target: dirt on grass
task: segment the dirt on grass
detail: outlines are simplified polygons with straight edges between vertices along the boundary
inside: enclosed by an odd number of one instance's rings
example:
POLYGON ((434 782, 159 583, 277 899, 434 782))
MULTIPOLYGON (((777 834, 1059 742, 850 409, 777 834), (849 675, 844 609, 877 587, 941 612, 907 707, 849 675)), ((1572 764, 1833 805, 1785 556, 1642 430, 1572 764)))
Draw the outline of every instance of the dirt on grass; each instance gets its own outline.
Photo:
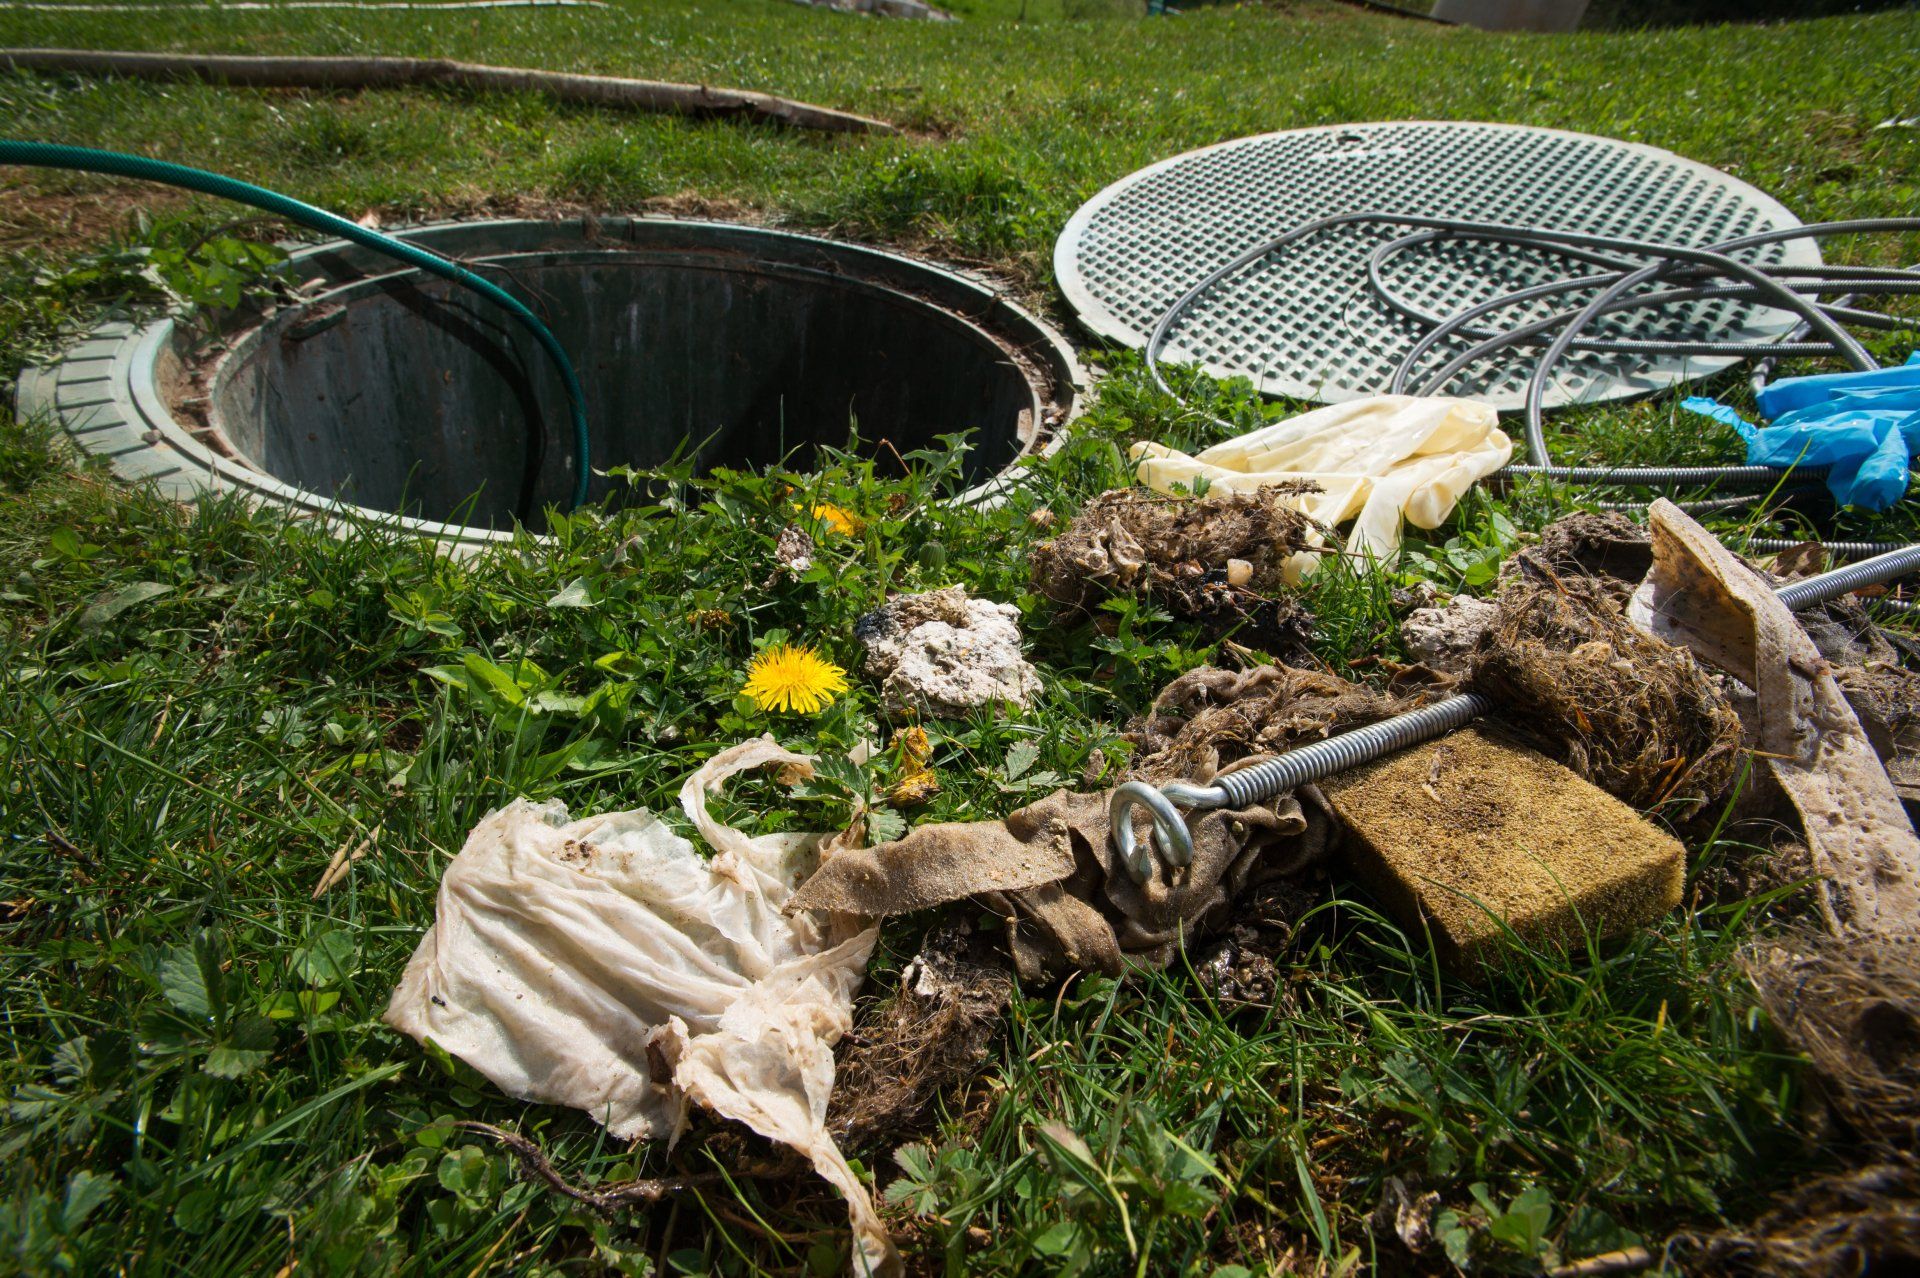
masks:
POLYGON ((374 218, 389 218, 393 224, 428 221, 510 218, 557 221, 644 215, 756 225, 772 225, 778 220, 761 208, 734 199, 704 195, 692 190, 646 198, 624 207, 611 207, 605 202, 588 202, 525 192, 497 192, 478 187, 463 187, 421 209, 371 209, 374 218))
POLYGON ((150 215, 177 210, 189 203, 186 195, 144 182, 90 182, 76 189, 50 189, 37 183, 16 181, 0 184, 0 251, 71 251, 96 248, 121 234, 133 231, 141 212, 150 215))
POLYGON ((1779 1195, 1764 1213, 1746 1225, 1710 1235, 1676 1240, 1674 1251, 1691 1272, 1752 1274, 1768 1278, 1854 1278, 1858 1275, 1909 1272, 1908 1264, 1920 1265, 1920 1178, 1908 1163, 1880 1162, 1815 1178, 1779 1195))
POLYGON ((1283 561, 1306 548, 1310 522, 1281 499, 1304 490, 1298 486, 1276 485, 1251 493, 1216 494, 1197 499, 1169 497, 1139 489, 1111 490, 1089 502, 1064 533, 1033 548, 1030 560, 1034 587, 1056 604, 1085 611, 1103 599, 1119 595, 1148 596, 1179 618, 1200 622, 1215 638, 1232 632, 1240 642, 1282 656, 1305 651, 1312 635, 1312 614, 1281 590, 1283 561))
POLYGON ((866 1009, 843 1042, 828 1114, 829 1131, 848 1149, 884 1144, 894 1145, 927 1125, 940 1098, 956 1094, 986 1067, 1013 991, 1013 979, 1000 960, 988 954, 971 927, 950 923, 928 932, 918 955, 903 972, 896 993, 866 1009))

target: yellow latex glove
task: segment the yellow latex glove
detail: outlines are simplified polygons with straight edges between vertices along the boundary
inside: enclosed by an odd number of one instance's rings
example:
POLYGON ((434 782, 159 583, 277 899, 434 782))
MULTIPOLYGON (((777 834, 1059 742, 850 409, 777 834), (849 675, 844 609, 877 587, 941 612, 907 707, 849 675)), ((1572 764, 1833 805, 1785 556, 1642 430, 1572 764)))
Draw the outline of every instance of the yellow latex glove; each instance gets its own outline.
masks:
MULTIPOLYGON (((1294 498, 1296 509, 1329 527, 1353 519, 1346 552, 1389 561, 1398 550, 1403 519, 1421 528, 1437 527, 1449 516, 1460 497, 1474 483, 1504 466, 1513 454, 1511 441, 1499 428, 1494 407, 1468 399, 1382 395, 1332 405, 1255 430, 1190 456, 1146 440, 1131 449, 1141 482, 1164 493, 1203 477, 1222 491, 1249 491, 1285 481, 1310 481, 1323 491, 1294 498)), ((1312 569, 1314 556, 1296 556, 1286 566, 1288 578, 1296 579, 1312 569)))

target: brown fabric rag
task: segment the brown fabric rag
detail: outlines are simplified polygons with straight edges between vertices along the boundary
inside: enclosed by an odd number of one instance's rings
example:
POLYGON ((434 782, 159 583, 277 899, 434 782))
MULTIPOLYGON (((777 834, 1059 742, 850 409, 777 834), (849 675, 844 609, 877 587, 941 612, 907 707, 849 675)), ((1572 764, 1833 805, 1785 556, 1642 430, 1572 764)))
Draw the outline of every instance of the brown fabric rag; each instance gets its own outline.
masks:
MULTIPOLYGON (((1332 825, 1329 809, 1316 788, 1246 809, 1187 814, 1196 857, 1178 872, 1158 863, 1146 884, 1135 883, 1109 842, 1108 807, 1112 792, 1057 792, 1010 815, 1005 821, 928 825, 882 847, 835 853, 796 895, 791 906, 875 918, 971 898, 1006 920, 1009 945, 1022 979, 1031 981, 1082 967, 1117 974, 1127 963, 1165 966, 1187 945, 1225 927, 1233 904, 1253 887, 1309 869, 1324 858, 1332 825)), ((1264 665, 1240 672, 1202 666, 1172 681, 1125 736, 1135 750, 1127 776, 1157 784, 1177 779, 1202 783, 1298 744, 1416 707, 1450 687, 1430 672, 1410 667, 1388 692, 1373 691, 1323 671, 1264 665)), ((1149 820, 1135 811, 1136 838, 1151 839, 1149 820)))
MULTIPOLYGON (((1147 883, 1135 883, 1109 843, 1108 792, 1078 793, 1062 790, 1013 813, 1004 821, 936 824, 919 827, 897 842, 833 855, 802 887, 787 907, 876 918, 918 910, 971 897, 1007 920, 1009 946, 1021 978, 1030 982, 1084 967, 1117 976, 1129 963, 1165 966, 1183 942, 1220 928, 1230 904, 1257 877, 1290 872, 1314 861, 1325 844, 1327 819, 1288 796, 1271 806, 1191 814, 1194 862, 1178 871, 1157 863, 1147 883), (1265 854, 1282 841, 1295 846, 1269 866, 1265 854)), ((1151 838, 1148 819, 1136 813, 1136 834, 1151 838)))

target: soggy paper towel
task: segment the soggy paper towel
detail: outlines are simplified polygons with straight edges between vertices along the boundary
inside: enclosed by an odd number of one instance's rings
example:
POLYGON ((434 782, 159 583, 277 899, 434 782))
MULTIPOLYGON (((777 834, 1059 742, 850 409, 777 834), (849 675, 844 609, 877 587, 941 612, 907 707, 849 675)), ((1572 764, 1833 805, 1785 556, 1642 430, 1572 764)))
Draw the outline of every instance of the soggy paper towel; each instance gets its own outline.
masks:
POLYGON ((1920 934, 1920 843, 1890 779, 1825 659, 1773 586, 1672 503, 1660 498, 1649 507, 1654 566, 1630 604, 1634 622, 1748 685, 1757 696, 1755 758, 1763 762, 1799 813, 1821 886, 1821 906, 1830 929, 1911 939, 1920 934))
MULTIPOLYGON (((1204 477, 1212 487, 1242 492, 1289 481, 1310 481, 1322 490, 1291 499, 1305 515, 1328 527, 1354 520, 1346 547, 1348 554, 1391 560, 1399 545, 1403 520, 1423 529, 1440 526, 1472 484, 1505 466, 1513 454, 1511 441, 1498 427, 1496 409, 1478 401, 1457 398, 1380 395, 1324 407, 1235 437, 1190 456, 1150 441, 1137 442, 1131 450, 1141 482, 1161 492, 1172 492, 1176 484, 1191 489, 1196 478, 1204 477)), ((1288 576, 1304 575, 1315 561, 1309 554, 1289 560, 1288 576)))
POLYGON ((800 1151, 846 1196, 855 1235, 855 1274, 894 1275, 899 1260, 866 1190, 826 1132, 825 1116, 834 1076, 833 1045, 851 1025, 851 1004, 878 932, 846 918, 782 914, 795 888, 820 862, 823 835, 782 832, 750 838, 710 817, 705 797, 736 772, 773 765, 795 779, 810 776, 811 762, 764 737, 726 749, 691 775, 680 789, 681 808, 714 854, 710 860, 653 814, 640 809, 570 821, 563 804, 516 801, 482 821, 442 877, 434 924, 423 937, 384 1016, 387 1023, 423 1042, 430 1039, 516 1098, 584 1109, 618 1138, 678 1138, 691 1101, 800 1151))

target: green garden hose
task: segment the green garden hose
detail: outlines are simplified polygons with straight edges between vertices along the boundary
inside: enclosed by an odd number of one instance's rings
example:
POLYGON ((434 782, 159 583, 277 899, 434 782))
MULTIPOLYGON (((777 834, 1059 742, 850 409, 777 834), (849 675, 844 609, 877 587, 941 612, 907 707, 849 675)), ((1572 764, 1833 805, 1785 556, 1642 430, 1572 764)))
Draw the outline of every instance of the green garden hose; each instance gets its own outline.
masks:
POLYGON ((166 184, 253 206, 326 234, 335 235, 465 287, 507 310, 540 344, 557 367, 567 393, 574 432, 576 474, 570 510, 585 504, 591 473, 589 432, 583 392, 573 365, 556 337, 527 306, 498 286, 446 258, 282 194, 223 175, 150 158, 90 148, 0 139, 0 164, 87 171, 166 184))

